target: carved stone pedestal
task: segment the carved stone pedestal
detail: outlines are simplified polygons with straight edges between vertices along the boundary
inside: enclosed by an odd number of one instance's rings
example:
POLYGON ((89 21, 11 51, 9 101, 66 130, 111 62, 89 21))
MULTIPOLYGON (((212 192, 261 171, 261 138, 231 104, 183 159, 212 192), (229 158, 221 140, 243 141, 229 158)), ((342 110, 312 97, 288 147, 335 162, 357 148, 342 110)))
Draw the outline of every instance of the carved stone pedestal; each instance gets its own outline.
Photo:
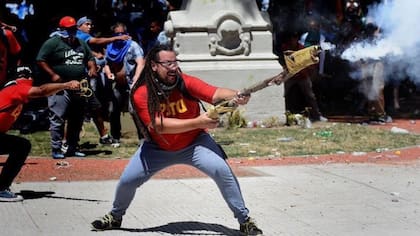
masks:
MULTIPOLYGON (((259 81, 277 74, 283 70, 272 51, 272 37, 270 21, 258 10, 255 0, 190 0, 184 2, 181 10, 170 12, 165 25, 165 31, 172 41, 174 48, 177 53, 181 68, 184 72, 199 77, 212 84, 237 89, 249 86, 259 81)), ((249 120, 263 120, 270 117, 278 117, 283 121, 285 109, 283 94, 283 85, 268 88, 254 93, 249 103, 245 107, 245 117, 249 120)))

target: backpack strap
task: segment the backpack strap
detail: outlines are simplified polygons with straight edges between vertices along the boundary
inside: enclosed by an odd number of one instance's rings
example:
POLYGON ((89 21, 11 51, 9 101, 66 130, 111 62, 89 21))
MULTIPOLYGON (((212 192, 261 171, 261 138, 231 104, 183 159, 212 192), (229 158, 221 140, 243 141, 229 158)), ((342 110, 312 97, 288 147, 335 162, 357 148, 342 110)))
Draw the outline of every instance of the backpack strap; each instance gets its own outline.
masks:
MULTIPOLYGON (((135 126, 136 126, 138 131, 140 131, 142 137, 147 141, 152 141, 151 136, 149 131, 145 124, 141 121, 137 114, 132 114, 133 119, 135 126)), ((139 138, 141 138, 140 136, 139 138)))

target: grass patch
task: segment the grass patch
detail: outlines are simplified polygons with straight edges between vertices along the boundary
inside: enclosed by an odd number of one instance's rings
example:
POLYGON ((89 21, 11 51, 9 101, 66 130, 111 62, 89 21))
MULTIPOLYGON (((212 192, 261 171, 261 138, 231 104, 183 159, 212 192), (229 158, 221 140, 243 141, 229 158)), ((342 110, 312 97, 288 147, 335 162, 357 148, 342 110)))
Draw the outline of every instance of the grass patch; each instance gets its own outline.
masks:
MULTIPOLYGON (((386 130, 358 124, 334 123, 315 123, 312 128, 306 129, 296 126, 285 126, 273 128, 246 128, 228 129, 220 128, 209 131, 215 140, 223 146, 229 157, 274 157, 328 154, 340 152, 370 152, 379 149, 396 149, 404 147, 420 145, 420 135, 412 134, 397 134, 386 130)), ((98 144, 98 134, 92 123, 85 123, 80 144, 88 150, 89 157, 124 158, 129 158, 135 152, 138 143, 135 132, 124 133, 121 140, 122 144, 120 148, 113 148, 109 146, 103 146, 98 144)), ((48 131, 37 132, 29 135, 21 135, 16 131, 10 132, 28 138, 32 144, 31 156, 41 156, 50 157, 50 136, 48 131)))
POLYGON ((216 141, 230 145, 222 145, 228 154, 233 157, 272 156, 297 156, 306 155, 329 154, 340 152, 369 152, 381 149, 393 149, 418 145, 420 144, 420 136, 412 134, 396 134, 386 130, 373 128, 356 124, 346 124, 342 123, 330 124, 318 124, 311 129, 304 129, 297 126, 274 128, 267 129, 263 128, 228 130, 215 130, 211 132, 216 141))

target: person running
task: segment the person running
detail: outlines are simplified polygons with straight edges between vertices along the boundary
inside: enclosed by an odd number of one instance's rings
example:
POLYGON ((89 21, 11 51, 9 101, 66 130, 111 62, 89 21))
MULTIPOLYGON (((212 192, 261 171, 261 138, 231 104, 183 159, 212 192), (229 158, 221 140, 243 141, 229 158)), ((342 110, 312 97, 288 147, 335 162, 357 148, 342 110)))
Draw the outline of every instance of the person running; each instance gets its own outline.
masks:
POLYGON ((10 187, 14 179, 20 171, 31 149, 31 145, 30 141, 22 137, 12 135, 7 133, 19 116, 22 110, 23 104, 27 103, 29 99, 48 96, 65 89, 78 90, 80 86, 79 82, 74 80, 63 83, 49 83, 36 87, 32 87, 32 73, 29 67, 21 66, 16 69, 15 79, 8 82, 0 88, 0 154, 9 154, 0 174, 0 202, 10 202, 23 201, 22 197, 10 191, 10 187))
POLYGON ((262 230, 258 228, 254 220, 249 215, 249 211, 245 204, 238 181, 225 159, 227 158, 222 148, 217 144, 206 130, 218 127, 219 120, 210 118, 207 112, 201 113, 199 99, 215 105, 218 101, 235 99, 236 104, 242 105, 247 103, 250 97, 241 95, 238 91, 214 86, 206 83, 198 78, 182 73, 179 67, 175 52, 169 46, 161 45, 152 48, 147 57, 142 75, 132 88, 131 101, 133 105, 135 121, 141 129, 145 138, 125 169, 117 186, 115 197, 111 211, 103 217, 90 223, 94 230, 103 230, 121 227, 123 217, 134 197, 137 189, 159 171, 170 166, 178 164, 186 164, 201 170, 215 181, 221 192, 224 199, 240 224, 240 231, 246 235, 262 235, 262 230))

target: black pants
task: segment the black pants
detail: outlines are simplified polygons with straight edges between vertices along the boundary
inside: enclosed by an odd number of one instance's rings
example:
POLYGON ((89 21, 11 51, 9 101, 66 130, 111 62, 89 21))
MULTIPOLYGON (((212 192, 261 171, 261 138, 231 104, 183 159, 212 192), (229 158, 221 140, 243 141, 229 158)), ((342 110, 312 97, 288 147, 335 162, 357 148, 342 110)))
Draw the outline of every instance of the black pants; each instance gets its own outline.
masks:
POLYGON ((113 90, 112 99, 112 108, 110 114, 110 132, 112 137, 116 139, 120 139, 121 137, 121 131, 122 127, 121 122, 121 116, 122 112, 127 111, 128 111, 128 106, 129 94, 127 88, 123 86, 121 87, 116 86, 113 90))
POLYGON ((3 164, 3 167, 0 176, 0 191, 4 190, 10 187, 14 179, 18 174, 24 164, 25 160, 26 160, 31 149, 31 143, 27 139, 20 137, 2 133, 0 133, 0 154, 9 154, 9 155, 5 163, 0 163, 0 165, 3 164))
MULTIPOLYGON (((133 117, 133 109, 130 103, 130 94, 127 88, 123 87, 116 87, 113 89, 112 104, 112 108, 110 114, 110 118, 111 136, 115 139, 120 139, 122 134, 121 133, 122 128, 121 121, 121 116, 122 112, 129 112, 133 117)), ((143 134, 142 134, 140 129, 134 121, 137 132, 139 140, 143 138, 143 134)))
POLYGON ((298 113, 304 109, 296 111, 298 112, 293 112, 295 106, 297 101, 295 101, 292 93, 292 87, 296 86, 302 94, 304 103, 304 107, 310 107, 310 118, 316 120, 320 118, 321 113, 320 113, 318 105, 315 94, 312 87, 312 81, 310 77, 304 77, 302 78, 292 78, 288 80, 284 83, 284 95, 286 102, 286 109, 294 113, 298 113))

